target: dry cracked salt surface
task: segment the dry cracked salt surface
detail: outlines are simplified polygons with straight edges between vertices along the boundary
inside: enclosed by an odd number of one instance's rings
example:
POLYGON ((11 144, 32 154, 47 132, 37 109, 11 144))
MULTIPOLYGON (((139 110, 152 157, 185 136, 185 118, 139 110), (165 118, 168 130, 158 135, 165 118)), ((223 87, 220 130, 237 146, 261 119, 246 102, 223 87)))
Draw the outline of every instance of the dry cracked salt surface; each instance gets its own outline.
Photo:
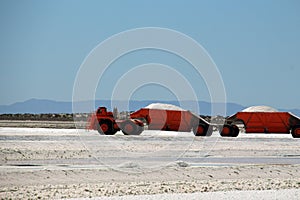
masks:
POLYGON ((194 138, 192 133, 160 132, 146 131, 140 136, 130 137, 121 135, 109 136, 98 135, 96 131, 87 132, 83 130, 16 128, 0 128, 0 199, 49 199, 72 198, 123 199, 196 199, 203 198, 216 199, 234 199, 238 197, 245 199, 299 199, 300 181, 300 140, 294 139, 289 135, 250 135, 242 134, 237 138, 221 138, 215 133, 210 138, 194 138), (147 166, 155 164, 160 167, 150 170, 147 166), (169 157, 174 158, 165 162, 169 157))
MULTIPOLYGON (((148 200, 158 200, 156 199, 165 200, 185 200, 187 199, 192 200, 207 199, 230 200, 252 199, 267 200, 280 199, 284 200, 289 199, 300 199, 300 190, 294 189, 286 189, 284 190, 250 191, 225 191, 198 193, 200 192, 186 194, 182 193, 176 194, 166 194, 144 195, 135 195, 137 196, 132 195, 117 197, 108 197, 88 198, 90 199, 113 200, 141 200, 139 199, 148 200)), ((87 198, 78 198, 75 200, 82 200, 87 198)), ((76 199, 71 199, 74 200, 76 199)))

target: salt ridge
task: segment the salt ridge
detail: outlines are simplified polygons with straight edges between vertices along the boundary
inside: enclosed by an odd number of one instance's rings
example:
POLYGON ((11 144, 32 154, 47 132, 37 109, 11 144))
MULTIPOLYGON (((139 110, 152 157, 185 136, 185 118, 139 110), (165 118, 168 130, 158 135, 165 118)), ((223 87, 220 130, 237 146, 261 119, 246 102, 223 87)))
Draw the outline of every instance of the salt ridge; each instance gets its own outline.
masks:
POLYGON ((154 103, 150 104, 144 108, 153 109, 168 110, 175 110, 184 111, 184 109, 180 107, 170 104, 157 103, 154 103))
POLYGON ((242 112, 277 112, 279 111, 274 108, 267 106, 252 106, 250 107, 249 107, 243 110, 242 112))

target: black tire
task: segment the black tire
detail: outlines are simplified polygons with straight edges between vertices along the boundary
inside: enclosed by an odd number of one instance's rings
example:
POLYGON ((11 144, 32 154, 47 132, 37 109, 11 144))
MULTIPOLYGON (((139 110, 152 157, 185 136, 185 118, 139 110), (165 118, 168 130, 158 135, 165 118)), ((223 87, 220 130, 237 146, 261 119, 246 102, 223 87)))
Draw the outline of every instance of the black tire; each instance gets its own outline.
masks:
POLYGON ((294 139, 295 138, 300 138, 300 125, 297 125, 292 128, 291 133, 294 139))
POLYGON ((209 125, 200 124, 197 126, 193 127, 193 132, 195 136, 211 136, 213 131, 211 126, 210 128, 209 125))
POLYGON ((138 129, 137 135, 139 135, 144 131, 144 127, 138 126, 137 125, 138 129))
POLYGON ((233 126, 237 126, 237 127, 239 130, 239 132, 245 132, 245 124, 243 120, 237 120, 232 123, 230 124, 233 126))
POLYGON ((220 135, 223 137, 232 137, 233 133, 233 131, 234 131, 232 126, 228 125, 224 125, 220 132, 220 135))
POLYGON ((115 133, 112 129, 112 125, 110 121, 100 121, 99 123, 98 132, 101 134, 110 135, 114 135, 115 133))
POLYGON ((231 136, 233 137, 237 137, 239 134, 239 130, 238 126, 234 125, 232 125, 232 129, 233 129, 231 136))
POLYGON ((122 127, 122 131, 124 135, 139 135, 143 132, 144 128, 140 126, 139 126, 134 123, 130 121, 127 122, 126 121, 122 127))
POLYGON ((206 132, 206 136, 208 137, 212 135, 213 131, 213 126, 207 125, 206 129, 207 127, 206 132))

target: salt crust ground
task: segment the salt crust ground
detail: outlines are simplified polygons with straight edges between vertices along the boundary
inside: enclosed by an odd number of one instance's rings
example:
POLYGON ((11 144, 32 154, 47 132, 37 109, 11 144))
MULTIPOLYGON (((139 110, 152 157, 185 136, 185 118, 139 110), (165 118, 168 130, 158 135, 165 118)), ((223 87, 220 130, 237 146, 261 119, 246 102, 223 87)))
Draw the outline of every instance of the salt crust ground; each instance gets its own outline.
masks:
MULTIPOLYGON (((215 195, 220 195, 224 199, 232 199, 230 195, 242 196, 246 194, 235 191, 244 191, 267 190, 266 193, 249 192, 255 195, 263 194, 263 196, 255 199, 280 199, 280 194, 285 194, 288 199, 299 199, 300 177, 300 165, 269 164, 251 165, 238 164, 233 166, 229 165, 192 167, 187 163, 174 164, 153 172, 141 173, 132 173, 132 170, 142 170, 134 163, 124 166, 124 171, 116 171, 91 161, 91 152, 87 151, 78 139, 78 133, 81 137, 92 138, 99 138, 97 145, 107 158, 112 158, 116 156, 120 158, 132 151, 149 150, 162 147, 173 154, 185 147, 181 143, 193 137, 192 133, 179 136, 175 133, 169 132, 160 132, 154 137, 152 131, 146 131, 144 136, 134 137, 125 137, 119 134, 108 137, 97 135, 96 131, 87 132, 83 131, 51 129, 11 128, 0 128, 0 199, 52 199, 69 198, 110 197, 119 198, 126 195, 163 195, 154 197, 170 199, 185 198, 185 194, 194 199, 199 195, 205 195, 209 199, 211 191, 215 195), (127 150, 123 152, 113 151, 115 146, 110 146, 108 142, 113 140, 127 150), (272 192, 268 190, 278 190, 281 192, 272 192), (175 139, 170 144, 171 139, 175 139)), ((224 139, 215 134, 209 138, 196 138, 194 142, 186 152, 186 158, 196 158, 218 138, 220 138, 209 152, 209 157, 218 157, 229 158, 233 156, 254 157, 296 157, 300 155, 300 140, 294 139, 289 135, 245 135, 232 139, 224 139)))
MULTIPOLYGON (((148 200, 158 200, 156 199, 163 200, 197 200, 201 199, 212 200, 248 200, 252 199, 263 200, 300 200, 300 189, 287 189, 285 190, 280 190, 248 191, 233 191, 221 192, 223 191, 215 192, 198 193, 182 194, 168 194, 146 195, 139 195, 135 196, 131 195, 119 197, 106 197, 90 198, 93 200, 101 199, 102 200, 141 200, 139 199, 148 200)), ((71 199, 74 200, 84 200, 82 199, 71 199)))

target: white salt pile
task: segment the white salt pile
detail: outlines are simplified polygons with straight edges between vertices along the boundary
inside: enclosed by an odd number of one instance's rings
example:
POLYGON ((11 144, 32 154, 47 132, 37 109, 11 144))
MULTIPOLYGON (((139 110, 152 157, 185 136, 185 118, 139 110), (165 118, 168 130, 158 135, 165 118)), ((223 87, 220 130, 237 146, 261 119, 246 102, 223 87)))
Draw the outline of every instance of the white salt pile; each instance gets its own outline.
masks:
POLYGON ((243 112, 277 112, 279 111, 274 108, 267 106, 252 106, 247 108, 243 110, 241 111, 243 112))
POLYGON ((150 104, 144 108, 152 109, 167 110, 177 110, 184 111, 184 109, 174 105, 170 104, 157 103, 154 103, 150 104))

